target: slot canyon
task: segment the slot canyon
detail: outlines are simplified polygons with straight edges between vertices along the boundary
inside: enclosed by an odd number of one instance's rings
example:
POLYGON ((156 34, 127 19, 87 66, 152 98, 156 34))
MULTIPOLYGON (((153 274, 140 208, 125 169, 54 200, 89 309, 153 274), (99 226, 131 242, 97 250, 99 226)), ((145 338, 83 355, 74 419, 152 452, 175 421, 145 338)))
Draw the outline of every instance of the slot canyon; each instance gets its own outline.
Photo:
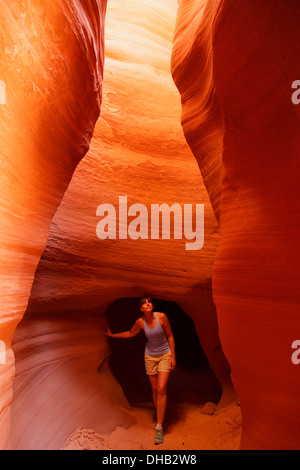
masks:
POLYGON ((149 294, 159 312, 166 312, 175 338, 177 367, 170 375, 165 441, 158 449, 222 449, 261 450, 300 449, 299 368, 291 361, 293 341, 299 339, 300 202, 299 195, 300 108, 291 101, 293 81, 300 80, 300 66, 297 59, 300 43, 298 0, 261 2, 252 0, 39 0, 9 2, 1 0, 0 118, 1 160, 1 291, 0 342, 5 345, 5 358, 0 354, 0 450, 117 449, 153 449, 153 401, 143 362, 144 332, 131 339, 113 339, 103 334, 108 325, 114 333, 129 330, 140 316, 139 298, 149 294), (99 239, 96 234, 98 205, 111 203, 116 209, 119 235, 128 229, 118 212, 119 196, 127 196, 128 207, 139 203, 150 209, 151 204, 204 205, 204 245, 200 250, 186 249, 184 238, 126 237, 99 239))

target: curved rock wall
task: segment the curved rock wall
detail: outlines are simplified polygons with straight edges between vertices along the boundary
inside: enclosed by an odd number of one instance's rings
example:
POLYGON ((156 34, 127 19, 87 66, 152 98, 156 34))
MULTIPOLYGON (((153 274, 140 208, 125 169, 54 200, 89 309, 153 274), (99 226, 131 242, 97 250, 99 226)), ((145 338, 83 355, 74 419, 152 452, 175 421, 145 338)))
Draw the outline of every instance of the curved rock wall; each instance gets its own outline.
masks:
POLYGON ((109 354, 107 338, 99 333, 105 326, 105 310, 115 300, 125 297, 139 297, 146 292, 154 298, 177 302, 194 321, 202 346, 216 375, 225 389, 229 383, 229 367, 220 346, 216 312, 211 296, 211 282, 213 267, 219 236, 219 228, 196 162, 185 141, 180 122, 180 98, 170 75, 170 60, 177 5, 177 1, 152 1, 150 9, 148 0, 131 1, 111 0, 108 4, 106 23, 106 53, 101 116, 97 123, 89 152, 77 167, 63 200, 52 221, 48 243, 37 270, 29 304, 24 320, 18 327, 15 338, 17 365, 12 412, 12 442, 14 448, 56 448, 63 445, 70 433, 70 427, 86 426, 100 432, 111 432, 112 426, 124 426, 129 424, 125 414, 111 404, 107 411, 101 405, 107 397, 99 387, 99 406, 95 408, 94 397, 99 383, 106 379, 107 389, 122 403, 122 394, 106 370, 104 378, 100 369, 97 377, 96 360, 105 362, 109 354), (205 205, 205 245, 201 251, 185 251, 185 240, 131 240, 99 240, 96 235, 97 218, 96 211, 99 204, 109 203, 118 208, 119 195, 128 195, 128 207, 134 203, 142 203, 149 209, 155 203, 205 205), (67 345, 73 342, 73 333, 79 317, 86 331, 91 331, 91 344, 86 344, 88 333, 79 339, 77 355, 65 363, 63 346, 57 343, 57 328, 62 332, 66 345, 66 356, 70 357, 67 345), (45 364, 46 370, 39 366, 45 354, 40 346, 41 341, 57 366, 45 364), (48 397, 48 409, 41 400, 29 403, 29 395, 48 397), (80 376, 78 368, 88 360, 87 372, 80 376), (81 388, 74 387, 70 401, 70 384, 77 384, 81 376, 81 388), (82 388, 84 388, 85 406, 81 409, 79 405, 83 400, 82 388), (26 421, 32 423, 25 435, 24 428, 26 421), (58 420, 51 419, 53 413, 60 415, 58 420), (93 321, 98 333, 93 332, 93 321), (49 383, 52 391, 49 396, 49 383))
POLYGON ((96 430, 101 433, 111 433, 118 425, 127 428, 134 423, 134 418, 127 413, 128 405, 120 385, 114 380, 108 360, 110 351, 105 340, 101 340, 99 325, 89 321, 83 316, 73 312, 71 318, 62 314, 54 318, 38 318, 34 321, 27 321, 27 313, 14 334, 13 348, 16 359, 16 372, 14 380, 14 389, 11 411, 11 448, 15 450, 53 450, 62 448, 67 439, 78 426, 96 430))
MULTIPOLYGON (((222 197, 220 208, 220 242, 213 276, 213 292, 218 314, 222 347, 230 363, 234 385, 240 400, 243 418, 242 449, 299 449, 299 374, 291 359, 291 345, 299 329, 299 197, 299 155, 300 147, 299 130, 300 108, 291 103, 291 84, 300 77, 298 54, 300 48, 299 19, 299 6, 297 0, 268 2, 232 0, 202 2, 181 0, 174 45, 173 70, 175 80, 183 96, 187 94, 193 103, 183 100, 184 127, 189 131, 189 105, 192 123, 199 98, 199 121, 208 115, 211 123, 204 122, 201 130, 190 145, 201 164, 202 157, 197 149, 210 144, 210 134, 202 136, 208 124, 214 126, 212 101, 208 100, 203 104, 207 90, 215 89, 224 114, 224 135, 222 197), (196 85, 204 83, 197 96, 190 84, 190 70, 196 85), (207 41, 203 32, 208 30, 212 38, 212 48, 207 56, 207 41), (213 64, 213 76, 207 72, 207 63, 213 64), (189 61, 194 57, 194 72, 189 67, 189 61)), ((217 149, 220 144, 219 124, 215 134, 217 149)), ((219 159, 217 155, 210 162, 219 170, 219 159)), ((207 185, 211 198, 215 198, 215 189, 207 185)), ((205 172, 206 152, 203 151, 203 171, 205 172)), ((220 112, 216 109, 216 121, 220 122, 220 112)))
POLYGON ((47 241, 51 221, 72 176, 74 169, 87 150, 100 109, 104 46, 104 21, 106 0, 83 1, 43 0, 27 2, 12 2, 1 0, 0 31, 1 53, 0 79, 5 85, 5 98, 2 93, 0 109, 1 169, 1 305, 0 338, 6 345, 6 363, 0 366, 0 448, 7 448, 9 444, 9 420, 14 370, 14 357, 11 348, 11 341, 16 326, 25 312, 35 271, 47 241))
POLYGON ((172 55, 172 76, 181 96, 182 108, 182 114, 181 121, 186 139, 193 152, 198 164, 206 187, 208 191, 211 203, 218 221, 220 216, 220 207, 222 164, 223 115, 218 96, 215 91, 213 79, 212 32, 212 26, 220 1, 216 0, 209 2, 209 9, 207 5, 207 0, 182 0, 179 4, 172 55))
MULTIPOLYGON (((123 403, 123 396, 107 366, 107 345, 81 315, 94 307, 102 327, 105 308, 116 298, 139 295, 145 289, 154 297, 175 301, 193 318, 202 345, 220 381, 227 382, 228 365, 220 348, 217 320, 209 292, 219 232, 213 212, 220 221, 221 241, 214 270, 213 288, 222 344, 232 369, 232 376, 241 404, 243 416, 242 449, 299 448, 299 379, 291 358, 291 344, 298 329, 299 280, 299 197, 299 108, 291 103, 291 85, 300 75, 297 58, 300 47, 298 2, 294 0, 268 2, 234 0, 180 0, 172 60, 173 77, 182 97, 182 123, 186 138, 197 160, 213 209, 178 127, 179 104, 170 80, 168 61, 177 1, 151 2, 151 13, 146 3, 112 1, 107 40, 106 102, 96 130, 90 153, 78 168, 51 226, 49 241, 36 275, 28 312, 14 339, 18 364, 13 408, 14 448, 56 448, 82 415, 90 424, 99 392, 96 369, 102 363, 101 375, 113 399, 108 403, 104 388, 100 402, 108 407, 105 419, 111 429, 118 423, 129 424, 126 413, 116 412, 113 405, 123 403), (200 253, 185 252, 179 240, 158 242, 148 240, 105 243, 95 238, 95 208, 102 202, 115 202, 121 193, 129 195, 129 202, 195 202, 195 198, 207 208, 205 232, 209 242, 200 253), (91 401, 79 411, 77 397, 70 403, 71 385, 91 401), (60 416, 50 433, 41 432, 55 422, 50 416, 60 416), (26 442, 20 439, 29 423, 31 430, 26 442)), ((61 2, 32 1, 30 11, 20 4, 17 12, 8 1, 1 1, 1 135, 2 178, 1 185, 2 277, 1 338, 6 342, 6 364, 1 364, 1 407, 0 436, 1 448, 7 448, 14 359, 10 346, 12 335, 26 308, 35 270, 47 240, 50 223, 78 163, 87 150, 100 109, 105 1, 61 2)))

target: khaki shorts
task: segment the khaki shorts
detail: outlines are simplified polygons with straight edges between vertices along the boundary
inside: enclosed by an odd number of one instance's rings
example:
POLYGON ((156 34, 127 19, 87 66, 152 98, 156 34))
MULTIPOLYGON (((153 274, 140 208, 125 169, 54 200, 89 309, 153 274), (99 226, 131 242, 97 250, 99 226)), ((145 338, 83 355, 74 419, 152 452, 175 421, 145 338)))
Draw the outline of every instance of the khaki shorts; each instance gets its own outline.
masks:
POLYGON ((147 375, 155 375, 160 371, 170 372, 171 370, 171 355, 172 357, 171 351, 168 351, 168 352, 160 355, 154 356, 146 354, 144 356, 145 362, 145 366, 147 375))

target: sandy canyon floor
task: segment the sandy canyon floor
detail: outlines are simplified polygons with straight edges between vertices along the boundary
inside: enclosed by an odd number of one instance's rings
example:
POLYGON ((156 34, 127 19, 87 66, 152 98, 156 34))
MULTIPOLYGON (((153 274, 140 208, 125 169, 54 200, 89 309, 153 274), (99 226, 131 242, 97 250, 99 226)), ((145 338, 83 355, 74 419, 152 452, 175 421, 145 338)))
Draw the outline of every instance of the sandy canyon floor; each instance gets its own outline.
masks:
POLYGON ((141 408, 134 408, 130 411, 136 418, 136 423, 128 429, 118 427, 110 434, 100 434, 91 429, 77 428, 68 439, 62 450, 238 450, 240 441, 241 427, 241 416, 240 407, 233 403, 225 408, 215 411, 214 415, 204 414, 204 407, 188 404, 176 405, 176 411, 177 419, 170 417, 164 428, 165 433, 164 444, 154 445, 154 417, 151 405, 141 408))

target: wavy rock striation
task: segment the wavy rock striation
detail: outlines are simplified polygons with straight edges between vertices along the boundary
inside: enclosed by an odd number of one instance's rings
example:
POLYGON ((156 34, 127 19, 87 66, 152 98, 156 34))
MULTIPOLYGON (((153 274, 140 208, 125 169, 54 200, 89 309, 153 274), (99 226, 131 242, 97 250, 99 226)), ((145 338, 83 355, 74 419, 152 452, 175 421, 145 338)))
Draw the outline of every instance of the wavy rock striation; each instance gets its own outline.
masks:
POLYGON ((130 424, 125 410, 115 406, 117 402, 127 406, 120 389, 110 376, 107 360, 110 353, 107 340, 100 332, 106 326, 105 311, 113 301, 126 297, 139 297, 146 292, 154 298, 177 302, 193 320, 203 348, 214 372, 225 389, 230 388, 229 367, 220 346, 216 313, 211 294, 211 278, 219 236, 219 228, 196 162, 185 141, 180 124, 180 99, 170 73, 170 60, 177 5, 177 1, 152 1, 132 1, 110 0, 106 20, 106 53, 101 116, 97 123, 89 152, 77 167, 63 200, 52 221, 48 242, 37 270, 29 304, 24 320, 19 326, 14 339, 17 361, 12 422, 12 442, 14 448, 60 448, 74 429, 83 426, 100 433, 109 432, 117 425, 126 427, 130 424), (150 209, 151 204, 175 204, 205 204, 205 244, 201 251, 185 251, 185 239, 146 240, 99 240, 96 235, 97 218, 96 211, 99 204, 110 203, 118 210, 119 195, 128 195, 128 207, 135 203, 141 203, 150 209), (34 394, 48 399, 46 408, 43 400, 31 402, 30 397, 34 394), (106 409, 104 405, 111 390, 114 400, 106 409), (74 330, 78 336, 78 348, 69 349, 74 342, 74 330), (46 363, 47 354, 41 348, 41 343, 52 359, 50 364, 46 363), (77 321, 84 326, 82 334, 78 332, 77 321), (97 372, 96 362, 106 366, 97 372), (99 393, 99 406, 95 406, 95 396, 99 393), (106 393, 100 386, 103 380, 106 384, 106 393), (25 425, 28 421, 32 425, 24 432, 25 425), (87 371, 82 369, 87 360, 87 371))
POLYGON ((243 419, 241 449, 299 449, 299 374, 291 360, 291 345, 299 328, 299 218, 300 208, 298 192, 300 171, 299 160, 300 143, 299 132, 300 108, 291 103, 291 85, 300 75, 298 56, 300 47, 299 22, 300 18, 298 2, 294 0, 287 2, 231 1, 180 1, 173 55, 173 69, 174 79, 183 97, 183 128, 205 178, 207 174, 207 148, 219 150, 211 155, 212 172, 219 172, 222 128, 220 110, 215 104, 220 102, 224 119, 222 198, 221 202, 215 195, 216 188, 206 179, 208 189, 220 212, 220 242, 213 276, 213 295, 217 308, 222 346, 231 366, 233 382, 240 400, 243 419))
POLYGON ((14 369, 14 357, 11 347, 11 340, 17 324, 25 312, 36 268, 47 241, 51 221, 73 174, 75 167, 87 151, 100 108, 104 49, 104 21, 106 1, 32 1, 29 8, 27 2, 10 2, 1 0, 0 35, 1 51, 0 78, 2 85, 0 112, 1 166, 1 305, 0 336, 6 347, 6 363, 0 367, 0 448, 9 447, 9 425, 14 369))
POLYGON ((223 117, 220 102, 215 90, 213 79, 212 30, 212 26, 220 1, 216 0, 209 2, 209 8, 206 0, 195 0, 185 1, 180 1, 177 17, 172 55, 172 76, 181 96, 182 108, 182 114, 181 121, 186 139, 197 161, 217 219, 219 222, 220 212, 221 180, 222 173, 223 117))

